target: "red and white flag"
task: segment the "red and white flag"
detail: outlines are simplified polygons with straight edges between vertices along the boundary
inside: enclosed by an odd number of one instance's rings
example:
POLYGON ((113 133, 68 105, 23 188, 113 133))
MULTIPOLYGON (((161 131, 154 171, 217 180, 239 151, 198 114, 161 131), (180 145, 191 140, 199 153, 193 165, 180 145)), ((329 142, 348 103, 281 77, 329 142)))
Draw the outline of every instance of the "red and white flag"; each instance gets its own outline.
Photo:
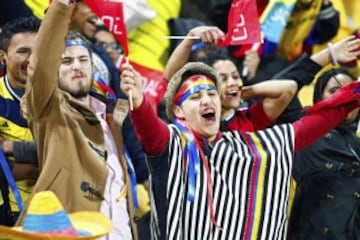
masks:
POLYGON ((233 0, 229 13, 228 18, 228 31, 223 41, 219 44, 220 46, 239 45, 249 44, 257 42, 261 42, 261 32, 256 3, 256 0, 233 0))
POLYGON ((161 101, 162 100, 167 88, 167 84, 164 80, 163 73, 160 71, 138 64, 134 62, 130 61, 131 65, 135 68, 134 69, 140 73, 143 79, 143 93, 148 96, 146 97, 151 100, 153 104, 152 105, 155 111, 157 111, 157 106, 161 101))
POLYGON ((102 21, 104 24, 115 37, 122 47, 125 55, 127 57, 129 53, 128 48, 127 38, 127 34, 124 16, 123 9, 123 3, 118 0, 83 0, 91 9, 102 21))
MULTIPOLYGON (((123 3, 119 0, 83 0, 91 9, 102 21, 104 24, 114 35, 123 48, 125 57, 128 57, 129 50, 128 52, 127 34, 124 15, 123 12, 123 3)), ((166 90, 166 84, 163 78, 162 72, 152 69, 148 67, 137 64, 130 60, 129 59, 130 64, 143 76, 143 83, 144 85, 143 90, 144 94, 148 96, 154 103, 153 105, 155 110, 157 105, 163 97, 166 90)), ((123 58, 121 64, 125 61, 123 58)))

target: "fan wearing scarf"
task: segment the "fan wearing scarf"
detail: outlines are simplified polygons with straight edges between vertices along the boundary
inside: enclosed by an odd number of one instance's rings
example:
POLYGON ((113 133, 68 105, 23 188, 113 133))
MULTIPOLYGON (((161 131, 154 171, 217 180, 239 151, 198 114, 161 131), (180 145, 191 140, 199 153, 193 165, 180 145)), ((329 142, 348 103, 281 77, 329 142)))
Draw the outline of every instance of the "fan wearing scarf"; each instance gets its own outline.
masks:
POLYGON ((165 170, 161 184, 156 185, 154 181, 155 176, 151 176, 153 202, 151 231, 154 239, 286 239, 286 212, 288 203, 289 185, 294 151, 301 149, 315 141, 345 118, 347 113, 359 106, 358 100, 360 84, 356 83, 346 86, 328 99, 321 102, 311 113, 295 123, 279 125, 257 132, 234 131, 220 132, 219 128, 220 124, 221 105, 218 91, 220 84, 219 76, 208 66, 202 63, 188 63, 173 76, 169 84, 165 97, 167 105, 167 115, 175 123, 168 125, 160 119, 150 106, 150 102, 141 91, 141 76, 128 64, 122 65, 122 77, 121 88, 127 95, 131 90, 134 109, 130 114, 136 130, 141 137, 144 150, 149 157, 149 168, 157 167, 165 170), (164 159, 154 158, 157 162, 152 162, 152 156, 164 156, 164 159), (161 196, 157 195, 163 188, 161 196))
MULTIPOLYGON (((67 212, 84 211, 94 211, 102 213, 112 221, 113 229, 102 239, 127 240, 137 239, 137 232, 135 224, 131 183, 123 147, 122 125, 127 111, 127 102, 123 100, 115 100, 110 104, 105 104, 89 94, 92 86, 94 66, 89 45, 85 38, 77 32, 68 32, 71 17, 76 9, 76 1, 68 0, 53 0, 41 25, 28 67, 29 76, 22 104, 22 112, 30 127, 37 145, 37 150, 39 157, 40 174, 30 198, 40 191, 53 191, 67 212), (114 115, 118 116, 115 123, 114 115)), ((27 203, 21 215, 17 224, 21 224, 28 211, 29 204, 27 203)))

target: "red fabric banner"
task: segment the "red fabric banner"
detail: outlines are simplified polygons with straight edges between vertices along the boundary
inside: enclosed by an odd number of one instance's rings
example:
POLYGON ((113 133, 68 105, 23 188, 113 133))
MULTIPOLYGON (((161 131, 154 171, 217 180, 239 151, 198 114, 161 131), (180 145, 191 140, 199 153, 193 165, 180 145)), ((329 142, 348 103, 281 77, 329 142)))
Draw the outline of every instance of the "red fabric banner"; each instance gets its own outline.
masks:
MULTIPOLYGON (((143 65, 139 64, 128 59, 129 62, 137 72, 139 72, 142 77, 143 83, 143 93, 154 103, 153 105, 156 112, 157 110, 157 106, 163 98, 167 88, 167 85, 165 81, 163 76, 163 72, 161 71, 156 70, 143 65)), ((126 62, 126 58, 122 58, 117 66, 120 72, 121 72, 121 65, 126 62)))
POLYGON ((224 39, 220 44, 220 46, 239 45, 249 44, 257 42, 261 42, 260 26, 256 4, 256 0, 233 0, 229 13, 228 18, 228 31, 224 39))
POLYGON ((134 68, 137 71, 142 75, 143 79, 143 93, 148 96, 149 100, 151 98, 154 103, 154 108, 156 112, 157 110, 157 106, 163 98, 164 95, 166 91, 167 86, 165 80, 164 82, 163 74, 162 72, 140 65, 130 61, 130 63, 134 68))
POLYGON ((123 47, 124 55, 128 57, 128 50, 127 35, 125 22, 123 10, 123 3, 118 0, 83 0, 101 20, 104 24, 109 30, 114 35, 121 46, 123 47))

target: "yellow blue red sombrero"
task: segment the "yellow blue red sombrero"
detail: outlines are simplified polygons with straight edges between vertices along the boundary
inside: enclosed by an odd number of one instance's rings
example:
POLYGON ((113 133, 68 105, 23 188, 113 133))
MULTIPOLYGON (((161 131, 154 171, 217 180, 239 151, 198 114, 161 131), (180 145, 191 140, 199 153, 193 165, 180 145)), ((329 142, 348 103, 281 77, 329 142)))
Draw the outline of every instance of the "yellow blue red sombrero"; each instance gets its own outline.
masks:
POLYGON ((60 202, 54 193, 50 191, 44 191, 35 194, 31 201, 22 226, 20 227, 12 227, 0 226, 0 240, 26 240, 31 239, 42 240, 46 239, 63 240, 78 239, 85 240, 96 239, 109 233, 112 227, 109 219, 104 215, 98 212, 85 211, 68 214, 64 209, 60 202))

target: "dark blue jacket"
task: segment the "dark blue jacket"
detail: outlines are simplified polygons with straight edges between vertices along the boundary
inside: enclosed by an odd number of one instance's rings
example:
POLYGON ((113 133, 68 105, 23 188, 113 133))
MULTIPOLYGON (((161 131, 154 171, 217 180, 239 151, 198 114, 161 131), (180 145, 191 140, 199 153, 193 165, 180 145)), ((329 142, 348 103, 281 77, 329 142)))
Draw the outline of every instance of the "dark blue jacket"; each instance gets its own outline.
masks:
POLYGON ((296 153, 296 158, 294 162, 293 176, 297 183, 297 187, 289 224, 288 239, 293 240, 328 240, 326 239, 356 240, 360 240, 360 140, 349 127, 338 127, 308 147, 296 153))

